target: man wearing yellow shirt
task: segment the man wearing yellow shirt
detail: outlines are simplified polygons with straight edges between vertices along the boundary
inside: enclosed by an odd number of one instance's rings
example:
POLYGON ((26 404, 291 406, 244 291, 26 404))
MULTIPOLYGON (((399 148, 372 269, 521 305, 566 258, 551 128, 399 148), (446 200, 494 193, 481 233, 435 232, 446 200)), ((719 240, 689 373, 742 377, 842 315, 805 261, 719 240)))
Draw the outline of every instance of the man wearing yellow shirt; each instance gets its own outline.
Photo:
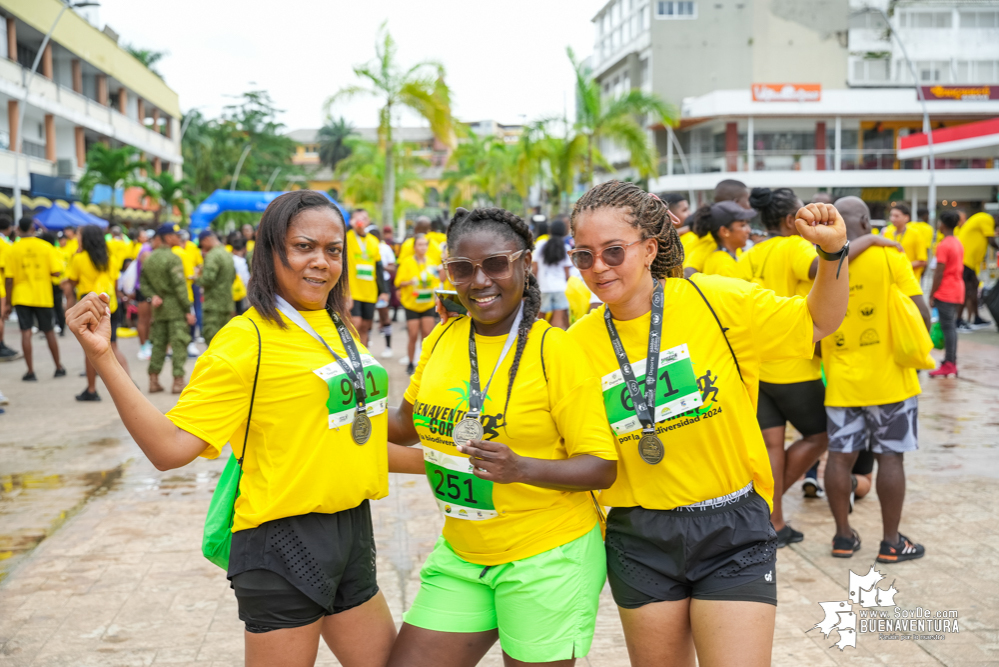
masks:
MULTIPOLYGON (((708 228, 710 224, 710 206, 706 205, 700 207, 695 213, 690 216, 691 227, 697 238, 690 241, 684 246, 685 255, 684 260, 684 276, 688 277, 698 272, 703 272, 705 263, 709 255, 717 249, 717 245, 708 228)), ((751 209, 749 202, 750 194, 749 188, 740 181, 732 179, 725 179, 717 183, 714 194, 714 204, 726 201, 734 202, 744 209, 751 209)))
POLYGON ((923 232, 910 221, 911 214, 910 209, 906 204, 899 202, 892 207, 889 214, 890 224, 881 232, 884 238, 895 241, 901 244, 906 256, 909 260, 917 281, 920 280, 928 261, 929 240, 923 232))
MULTIPOLYGON (((849 522, 849 498, 851 490, 851 470, 861 451, 871 449, 878 462, 877 489, 882 512, 883 534, 877 562, 896 562, 923 557, 925 549, 898 531, 905 493, 904 455, 917 449, 917 425, 919 384, 915 369, 902 367, 895 362, 889 327, 889 289, 893 283, 916 304, 929 328, 929 312, 907 258, 890 248, 871 248, 851 260, 849 267, 850 295, 847 315, 835 333, 822 340, 822 354, 827 382, 825 400, 829 441, 825 478, 827 498, 836 524, 832 550, 833 557, 850 558, 860 547, 860 538, 849 522)), ((845 220, 850 243, 871 233, 868 207, 858 197, 845 197, 834 204, 845 220)))
POLYGON ((979 212, 971 216, 958 228, 956 235, 964 248, 964 256, 965 308, 968 318, 966 323, 958 321, 958 331, 968 331, 989 326, 989 322, 980 317, 978 309, 978 289, 979 283, 978 274, 984 262, 988 246, 999 248, 996 241, 995 220, 989 213, 979 212))
POLYGON ((36 381, 33 362, 31 334, 34 323, 44 333, 56 367, 54 377, 64 377, 67 370, 61 365, 58 344, 53 325, 53 296, 51 278, 62 272, 62 264, 57 250, 50 244, 34 235, 32 217, 23 217, 18 224, 19 241, 5 252, 3 270, 8 305, 3 308, 3 314, 7 315, 12 305, 17 314, 27 372, 21 379, 27 381, 36 381))
MULTIPOLYGON (((0 361, 12 361, 20 357, 20 353, 5 345, 3 341, 4 326, 8 313, 6 309, 6 293, 5 280, 3 275, 4 257, 6 252, 11 248, 12 244, 8 239, 13 235, 12 222, 11 218, 5 214, 0 214, 0 361)), ((6 404, 4 399, 0 393, 0 405, 6 404)))
POLYGON ((373 322, 377 301, 388 299, 380 253, 380 242, 374 235, 366 233, 370 220, 366 210, 359 208, 351 213, 351 229, 346 233, 345 248, 349 273, 349 288, 353 303, 351 310, 352 319, 362 344, 367 345, 369 333, 373 322))
MULTIPOLYGON (((403 261, 412 256, 414 252, 414 240, 420 235, 426 236, 429 242, 427 253, 427 262, 429 266, 440 266, 442 262, 442 251, 440 243, 435 241, 430 237, 431 231, 431 220, 426 216, 421 216, 415 221, 413 235, 402 243, 397 259, 397 264, 401 265, 403 261)), ((444 241, 446 241, 446 235, 444 235, 444 241)))
MULTIPOLYGON (((200 251, 190 240, 190 236, 186 230, 181 230, 179 234, 166 237, 168 239, 176 238, 175 243, 170 243, 172 252, 182 259, 189 301, 193 304, 197 303, 194 287, 194 281, 199 273, 199 267, 204 264, 200 251)), ((196 358, 201 352, 194 343, 195 332, 198 324, 198 314, 196 309, 195 314, 196 321, 191 327, 191 340, 187 346, 187 353, 189 357, 196 358)), ((200 310, 200 305, 194 307, 200 310)))

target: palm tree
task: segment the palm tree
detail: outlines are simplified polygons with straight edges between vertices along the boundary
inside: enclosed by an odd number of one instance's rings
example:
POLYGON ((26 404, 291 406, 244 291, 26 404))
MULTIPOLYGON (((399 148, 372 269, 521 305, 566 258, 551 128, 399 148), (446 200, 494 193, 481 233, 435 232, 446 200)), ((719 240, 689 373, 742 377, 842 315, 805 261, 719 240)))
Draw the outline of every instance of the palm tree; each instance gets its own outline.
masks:
POLYGON ((184 192, 188 185, 187 179, 176 180, 170 172, 165 171, 153 176, 141 185, 145 196, 151 198, 159 204, 159 208, 154 213, 155 224, 159 224, 161 211, 165 210, 169 213, 175 206, 181 213, 181 222, 185 220, 187 199, 184 192))
POLYGON ((598 144, 603 139, 615 142, 630 152, 632 165, 644 176, 656 176, 658 157, 654 145, 649 141, 645 129, 635 119, 647 115, 664 124, 675 124, 678 117, 676 109, 657 96, 634 89, 616 98, 604 99, 599 84, 591 75, 590 69, 582 63, 577 62, 571 46, 567 52, 576 74, 577 117, 574 130, 585 137, 585 155, 584 178, 592 187, 595 165, 608 166, 601 153, 598 144))
POLYGON ((369 95, 379 98, 384 103, 379 112, 379 132, 385 158, 385 174, 382 197, 383 223, 393 224, 396 181, 392 128, 393 114, 402 109, 409 109, 428 121, 433 134, 447 146, 453 146, 453 137, 450 92, 444 81, 444 69, 441 64, 430 61, 422 61, 404 70, 396 60, 396 46, 384 22, 379 29, 375 61, 353 67, 354 74, 368 85, 354 85, 343 88, 326 101, 327 114, 334 104, 360 95, 369 95))
POLYGON ((78 184, 78 190, 88 201, 95 185, 105 185, 111 188, 111 195, 108 205, 108 222, 114 225, 114 198, 116 190, 142 184, 136 178, 137 170, 150 168, 147 162, 135 159, 138 154, 136 149, 130 146, 123 146, 117 149, 112 149, 102 143, 97 143, 88 151, 86 169, 78 184))
POLYGON ((155 64, 169 53, 165 51, 155 51, 147 49, 141 49, 125 43, 124 48, 128 52, 154 74, 163 80, 163 75, 155 68, 155 64))
POLYGON ((572 193, 577 174, 585 169, 588 142, 586 136, 573 130, 565 119, 546 122, 546 127, 559 124, 564 128, 561 136, 546 129, 545 133, 539 140, 538 152, 547 165, 550 175, 553 199, 558 202, 558 209, 565 212, 569 203, 568 197, 572 193))
MULTIPOLYGON (((385 157, 376 144, 351 136, 347 141, 351 154, 339 162, 334 173, 336 177, 342 179, 342 193, 345 199, 350 201, 354 206, 361 206, 375 210, 380 207, 384 209, 384 202, 382 198, 385 194, 384 184, 386 180, 386 162, 385 157)), ((404 143, 395 143, 393 147, 394 154, 392 163, 397 171, 396 178, 396 187, 393 191, 394 199, 391 204, 394 209, 401 206, 408 207, 399 195, 405 190, 422 193, 423 181, 417 170, 429 166, 428 160, 413 155, 412 146, 404 143)))
POLYGON ((342 117, 338 119, 330 118, 324 126, 320 128, 317 134, 319 141, 319 157, 320 163, 332 169, 336 169, 337 163, 349 156, 351 152, 350 146, 347 142, 347 138, 355 129, 342 117))

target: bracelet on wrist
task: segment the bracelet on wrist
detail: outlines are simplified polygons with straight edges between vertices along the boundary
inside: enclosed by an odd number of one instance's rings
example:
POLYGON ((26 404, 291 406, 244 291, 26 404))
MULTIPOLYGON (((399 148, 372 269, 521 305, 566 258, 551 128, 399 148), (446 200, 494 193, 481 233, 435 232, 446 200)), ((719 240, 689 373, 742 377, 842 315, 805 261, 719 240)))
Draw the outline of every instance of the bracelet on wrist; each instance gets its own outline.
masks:
POLYGON ((817 245, 815 246, 818 254, 821 258, 827 261, 839 261, 848 251, 849 245, 849 241, 846 241, 843 246, 839 251, 830 253, 821 248, 821 246, 817 245))

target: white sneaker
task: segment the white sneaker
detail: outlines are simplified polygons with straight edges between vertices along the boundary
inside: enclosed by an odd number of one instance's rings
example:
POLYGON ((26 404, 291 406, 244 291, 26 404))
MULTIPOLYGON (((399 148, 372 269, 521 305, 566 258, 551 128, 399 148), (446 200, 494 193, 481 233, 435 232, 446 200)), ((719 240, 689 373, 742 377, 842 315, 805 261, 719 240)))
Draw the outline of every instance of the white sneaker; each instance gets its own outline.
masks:
POLYGON ((187 354, 189 358, 195 358, 200 356, 201 352, 194 342, 190 342, 187 348, 187 354))
POLYGON ((152 346, 151 341, 147 341, 141 345, 137 354, 138 359, 145 361, 149 360, 151 356, 152 346))
POLYGON ((9 400, 0 392, 0 406, 7 405, 9 404, 9 400))
POLYGON ((400 365, 407 366, 410 362, 410 360, 408 356, 403 356, 405 357, 402 357, 398 360, 400 365))
POLYGON ((200 335, 195 338, 193 342, 196 343, 205 343, 205 339, 201 336, 200 335))
POLYGON ((393 352, 390 348, 386 348, 381 352, 381 357, 386 359, 391 358, 395 355, 394 354, 393 352))

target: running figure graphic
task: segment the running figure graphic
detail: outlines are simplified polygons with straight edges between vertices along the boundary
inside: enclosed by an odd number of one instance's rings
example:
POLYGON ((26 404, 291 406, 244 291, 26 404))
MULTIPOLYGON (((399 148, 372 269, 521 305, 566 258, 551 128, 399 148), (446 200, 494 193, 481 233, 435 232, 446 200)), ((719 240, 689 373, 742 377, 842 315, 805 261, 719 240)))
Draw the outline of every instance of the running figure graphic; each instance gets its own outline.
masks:
POLYGON ((719 390, 715 383, 718 379, 717 373, 713 377, 709 368, 705 374, 697 379, 698 390, 701 392, 703 401, 706 405, 708 402, 708 393, 712 394, 711 400, 713 401, 717 400, 719 390))

